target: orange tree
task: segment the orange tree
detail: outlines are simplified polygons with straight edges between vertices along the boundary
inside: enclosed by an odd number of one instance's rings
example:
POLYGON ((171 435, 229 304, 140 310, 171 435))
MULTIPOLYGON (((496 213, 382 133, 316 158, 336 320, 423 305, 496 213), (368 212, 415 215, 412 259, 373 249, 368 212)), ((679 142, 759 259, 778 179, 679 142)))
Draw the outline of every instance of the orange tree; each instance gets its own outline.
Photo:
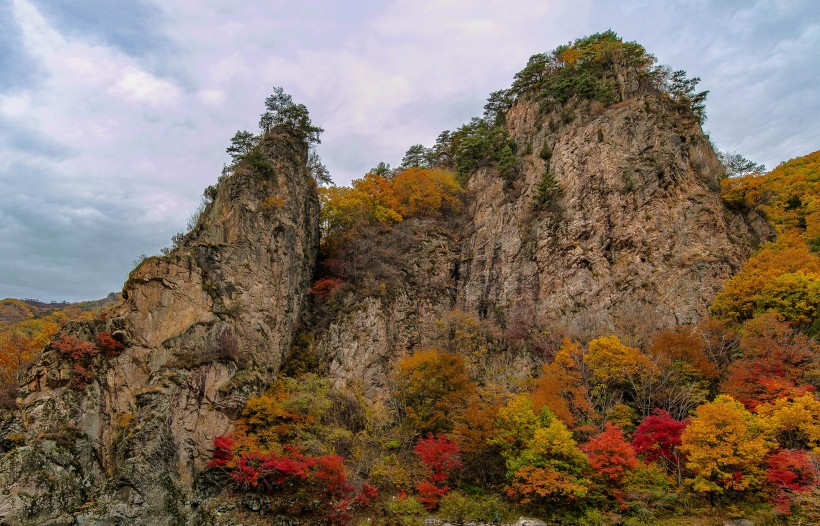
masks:
POLYGON ((431 349, 415 353, 400 360, 393 376, 392 396, 405 434, 410 438, 427 433, 445 433, 451 431, 455 416, 462 412, 475 388, 469 377, 464 359, 461 355, 431 349))

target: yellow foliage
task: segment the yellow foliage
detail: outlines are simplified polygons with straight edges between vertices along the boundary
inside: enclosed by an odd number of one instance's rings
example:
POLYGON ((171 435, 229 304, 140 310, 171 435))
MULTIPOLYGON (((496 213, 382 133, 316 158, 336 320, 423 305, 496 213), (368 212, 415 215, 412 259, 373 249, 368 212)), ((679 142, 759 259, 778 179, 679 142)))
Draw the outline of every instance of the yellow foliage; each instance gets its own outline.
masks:
POLYGON ((322 206, 322 218, 329 233, 345 231, 359 224, 388 224, 400 222, 406 217, 437 215, 446 210, 459 210, 461 203, 460 198, 461 188, 452 172, 442 169, 409 168, 400 172, 392 179, 372 173, 367 174, 364 178, 353 181, 351 187, 332 187, 319 189, 322 206))
POLYGON ((687 480, 696 492, 720 494, 727 490, 741 491, 756 487, 763 479, 762 462, 769 450, 769 445, 754 415, 745 409, 743 405, 728 395, 720 395, 713 402, 704 404, 697 408, 696 415, 683 432, 681 439, 681 450, 687 457, 686 467, 693 472, 694 477, 687 480))
POLYGON ((461 204, 459 196, 461 192, 461 188, 452 171, 436 168, 430 169, 418 168, 409 168, 398 173, 393 181, 393 189, 397 204, 396 210, 404 217, 419 215, 436 215, 443 209, 458 210, 461 204))
POLYGON ((262 204, 262 208, 267 209, 282 209, 285 205, 286 201, 283 197, 279 196, 268 196, 262 204))
POLYGON ((412 433, 439 432, 447 432, 452 428, 454 416, 464 409, 475 388, 469 377, 464 359, 461 355, 431 349, 418 352, 399 360, 394 377, 394 396, 401 406, 405 418, 404 427, 412 433))
POLYGON ((817 321, 820 308, 820 257, 808 249, 820 250, 820 151, 782 164, 767 175, 727 179, 722 182, 722 197, 730 206, 759 210, 776 228, 779 235, 775 242, 764 245, 760 252, 750 259, 739 274, 727 282, 724 291, 716 297, 711 309, 716 316, 733 321, 742 321, 769 309, 777 311, 789 321, 808 325, 817 321))
POLYGON ((617 337, 613 335, 599 338, 591 341, 588 346, 588 350, 583 359, 584 363, 589 367, 593 379, 602 384, 616 384, 637 376, 651 372, 652 366, 647 356, 638 349, 623 345, 617 337))
POLYGON ((807 393, 793 398, 781 398, 769 403, 763 403, 757 406, 756 410, 762 427, 770 437, 778 442, 783 449, 811 449, 816 453, 820 453, 820 403, 813 394, 807 393))
POLYGON ((15 324, 0 331, 0 382, 13 380, 19 368, 24 364, 32 360, 44 349, 58 329, 58 324, 44 319, 28 319, 15 324))
POLYGON ((773 243, 766 244, 760 251, 745 264, 741 272, 726 282, 724 289, 715 299, 711 308, 713 314, 720 318, 738 321, 749 319, 755 315, 768 309, 773 309, 782 314, 786 320, 807 324, 817 317, 820 306, 820 258, 809 251, 807 246, 797 232, 791 231, 783 234, 773 243))

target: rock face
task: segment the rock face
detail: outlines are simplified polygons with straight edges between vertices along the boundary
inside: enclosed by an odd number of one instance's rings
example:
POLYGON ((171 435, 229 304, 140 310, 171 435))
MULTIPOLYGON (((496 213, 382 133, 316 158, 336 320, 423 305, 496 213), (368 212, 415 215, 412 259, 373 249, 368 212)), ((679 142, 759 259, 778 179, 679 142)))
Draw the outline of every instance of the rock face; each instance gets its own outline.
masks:
POLYGON ((241 167, 217 185, 195 228, 166 256, 148 258, 130 274, 123 291, 124 301, 104 327, 129 344, 120 355, 95 364, 99 371, 93 382, 82 390, 70 386, 71 368, 50 351, 26 373, 21 413, 15 424, 25 443, 0 460, 0 523, 9 525, 48 524, 196 524, 195 476, 209 460, 212 437, 229 432, 246 398, 271 382, 290 348, 302 304, 312 277, 318 243, 318 200, 314 183, 306 167, 307 147, 291 135, 271 133, 262 140, 265 174, 250 167, 241 167))
POLYGON ((504 125, 517 145, 518 177, 506 182, 494 167, 482 167, 470 175, 467 185, 467 208, 441 250, 430 252, 422 242, 409 251, 404 277, 390 301, 372 297, 347 305, 316 338, 316 345, 332 362, 331 372, 337 384, 365 382, 365 387, 374 397, 384 393, 382 382, 397 357, 424 345, 422 334, 430 334, 442 312, 456 308, 480 318, 508 316, 529 311, 572 336, 583 339, 613 332, 639 340, 655 330, 699 321, 725 280, 738 271, 756 245, 772 233, 761 216, 745 217, 726 209, 719 196, 721 166, 697 119, 676 109, 659 95, 635 92, 620 103, 605 107, 586 102, 548 112, 541 111, 539 102, 525 99, 510 108, 504 125), (563 193, 549 207, 536 206, 539 183, 548 171, 555 177, 563 193), (449 277, 436 288, 420 294, 414 282, 431 268, 449 277), (407 328, 395 321, 415 319, 407 328))
POLYGON ((639 321, 649 330, 698 322, 725 280, 738 270, 763 232, 756 232, 741 216, 728 212, 720 199, 718 189, 722 169, 697 120, 676 112, 655 95, 638 95, 606 108, 581 107, 571 111, 563 110, 563 120, 573 119, 553 130, 556 116, 542 114, 537 103, 521 102, 507 113, 507 125, 521 155, 519 178, 511 191, 493 170, 481 170, 470 178, 468 190, 474 198, 470 211, 471 225, 463 243, 458 303, 465 309, 503 309, 528 303, 545 316, 580 337, 599 335, 639 321), (549 210, 539 211, 533 205, 539 182, 548 170, 555 177, 564 193, 549 210))

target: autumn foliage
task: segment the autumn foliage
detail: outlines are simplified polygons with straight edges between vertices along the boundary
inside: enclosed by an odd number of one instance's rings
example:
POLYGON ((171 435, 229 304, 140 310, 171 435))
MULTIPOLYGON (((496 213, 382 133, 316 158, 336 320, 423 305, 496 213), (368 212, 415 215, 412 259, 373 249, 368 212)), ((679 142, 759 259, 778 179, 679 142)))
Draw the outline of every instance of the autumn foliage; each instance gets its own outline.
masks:
POLYGON ((685 459, 679 449, 681 442, 681 436, 688 422, 675 420, 664 410, 656 409, 653 414, 644 418, 634 431, 632 445, 635 451, 647 462, 653 462, 662 461, 664 465, 671 473, 681 474, 682 464, 685 459))
POLYGON ((763 481, 762 463, 769 450, 769 445, 755 416, 746 410, 742 404, 727 395, 720 395, 712 402, 699 406, 695 415, 681 436, 681 452, 687 456, 686 466, 692 472, 692 476, 688 481, 696 492, 708 494, 721 494, 728 490, 741 491, 759 486, 763 481))
POLYGON ((597 476, 607 479, 612 484, 620 484, 629 471, 634 470, 638 463, 635 452, 629 442, 625 439, 623 430, 607 422, 603 431, 589 440, 583 448, 587 455, 591 466, 597 476))
POLYGON ((322 216, 328 236, 337 235, 368 224, 392 224, 414 216, 438 216, 449 211, 457 211, 461 205, 461 188, 452 172, 439 168, 406 168, 392 178, 370 172, 361 179, 354 180, 350 187, 333 187, 319 189, 322 202, 322 216))
POLYGON ((420 458, 425 469, 426 477, 415 485, 419 495, 419 501, 429 510, 435 509, 441 499, 451 488, 447 484, 452 472, 463 467, 458 444, 445 437, 428 434, 425 438, 419 439, 413 449, 420 458))
POLYGON ((214 453, 208 467, 222 471, 238 490, 253 491, 267 495, 276 495, 287 491, 299 497, 288 501, 289 512, 300 515, 313 506, 313 502, 317 500, 324 503, 324 518, 327 524, 337 525, 347 525, 352 517, 350 513, 356 506, 367 505, 378 494, 374 487, 365 485, 358 494, 353 486, 348 483, 343 460, 339 455, 305 456, 297 447, 285 445, 280 452, 253 450, 244 450, 237 439, 231 435, 214 437, 214 453))
POLYGON ((818 466, 815 459, 806 451, 794 450, 781 450, 767 457, 767 465, 766 478, 771 486, 771 501, 782 514, 791 514, 792 502, 795 494, 807 493, 817 486, 818 480, 818 466))
POLYGON ((440 351, 432 349, 418 352, 399 361, 393 380, 394 384, 393 393, 399 409, 405 418, 405 429, 421 433, 451 431, 455 413, 463 409, 475 388, 469 377, 463 357, 454 353, 440 351))

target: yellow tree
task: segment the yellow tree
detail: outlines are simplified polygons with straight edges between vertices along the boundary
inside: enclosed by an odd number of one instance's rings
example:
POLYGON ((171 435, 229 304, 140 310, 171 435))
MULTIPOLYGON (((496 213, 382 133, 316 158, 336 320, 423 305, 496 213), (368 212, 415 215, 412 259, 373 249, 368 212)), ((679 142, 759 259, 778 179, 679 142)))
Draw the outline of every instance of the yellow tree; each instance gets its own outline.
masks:
POLYGON ((491 442, 500 445, 507 467, 507 476, 510 483, 507 489, 507 494, 523 504, 545 505, 553 503, 569 504, 587 495, 590 482, 584 475, 588 467, 587 457, 579 448, 570 431, 549 409, 544 408, 537 415, 528 396, 521 395, 514 398, 500 410, 496 422, 496 433, 491 442))
POLYGON ((816 453, 820 453, 820 403, 811 392, 791 398, 780 398, 770 403, 759 404, 756 409, 761 425, 768 435, 784 449, 811 449, 816 453))
POLYGON ((728 395, 720 395, 712 402, 699 406, 694 417, 681 435, 681 450, 687 457, 686 467, 695 475, 687 480, 696 492, 707 494, 712 498, 728 490, 737 491, 744 491, 759 485, 763 480, 762 462, 770 447, 755 416, 744 408, 742 404, 728 395))
POLYGON ((397 174, 393 181, 393 191, 397 204, 396 209, 402 216, 407 217, 417 215, 434 215, 439 213, 443 210, 459 210, 461 203, 460 198, 461 188, 453 172, 439 168, 427 169, 414 167, 403 170, 397 174))

